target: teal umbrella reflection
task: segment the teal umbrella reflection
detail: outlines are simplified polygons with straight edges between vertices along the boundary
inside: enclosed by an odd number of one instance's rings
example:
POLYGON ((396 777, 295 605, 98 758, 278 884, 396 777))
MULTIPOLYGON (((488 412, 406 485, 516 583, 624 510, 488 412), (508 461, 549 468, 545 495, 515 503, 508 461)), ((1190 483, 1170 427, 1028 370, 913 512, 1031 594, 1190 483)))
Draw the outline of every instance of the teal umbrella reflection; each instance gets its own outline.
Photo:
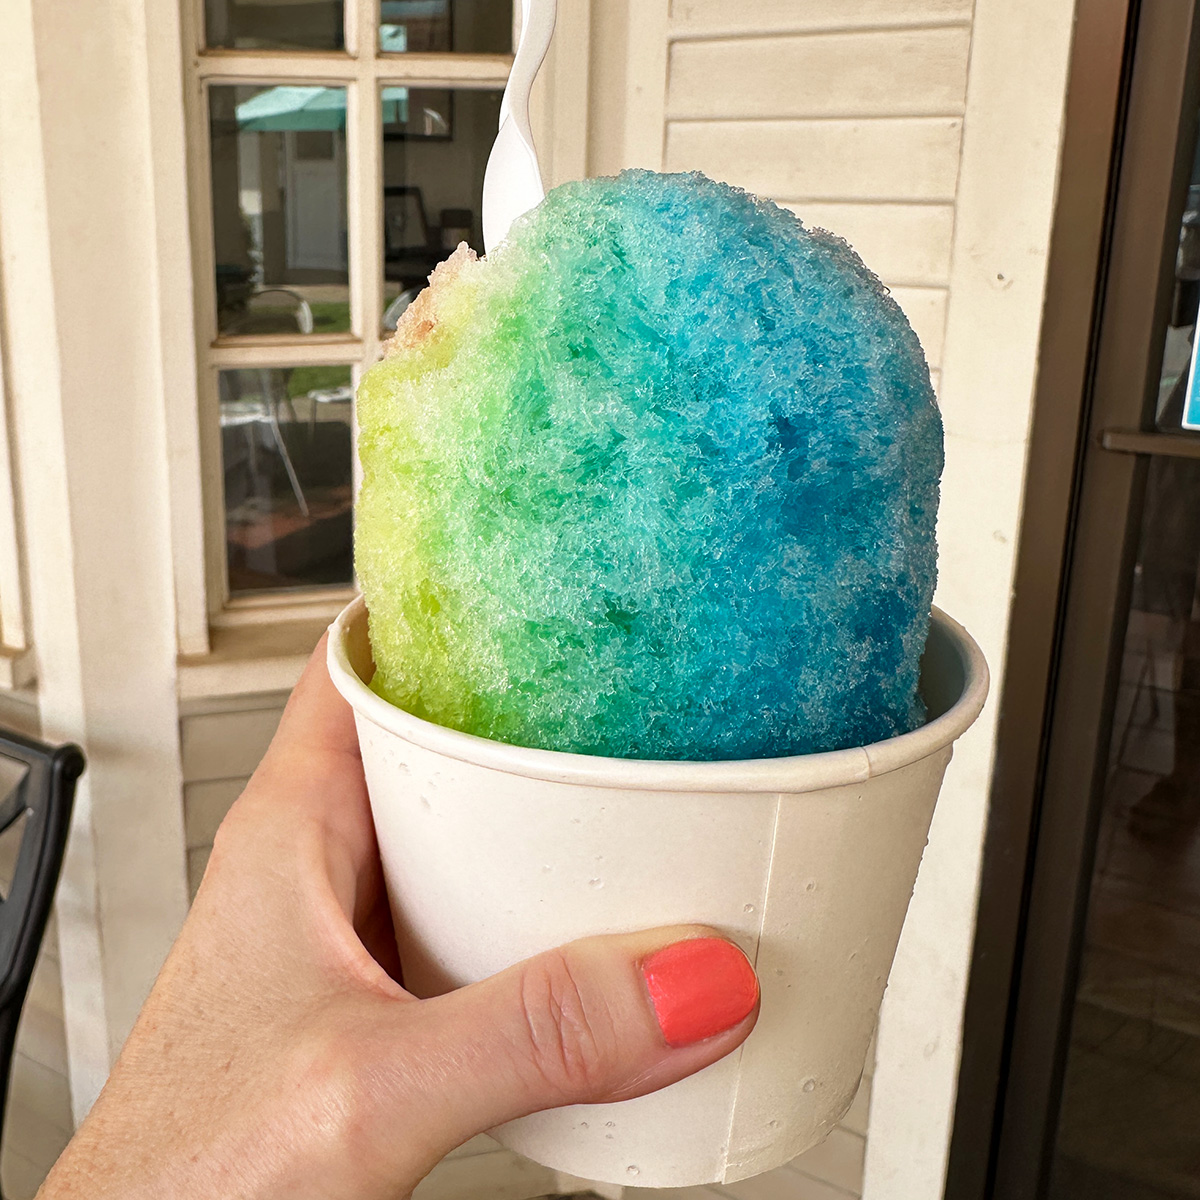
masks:
MULTIPOLYGON (((237 106, 236 115, 239 132, 344 130, 346 122, 346 90, 340 87, 280 85, 265 89, 237 106)), ((408 123, 410 94, 408 87, 383 87, 381 95, 383 124, 404 126, 408 123)), ((439 114, 432 113, 433 119, 445 126, 445 119, 439 114)))
POLYGON ((239 132, 331 131, 344 129, 346 122, 346 89, 341 87, 328 87, 281 85, 263 90, 237 106, 236 115, 239 132))

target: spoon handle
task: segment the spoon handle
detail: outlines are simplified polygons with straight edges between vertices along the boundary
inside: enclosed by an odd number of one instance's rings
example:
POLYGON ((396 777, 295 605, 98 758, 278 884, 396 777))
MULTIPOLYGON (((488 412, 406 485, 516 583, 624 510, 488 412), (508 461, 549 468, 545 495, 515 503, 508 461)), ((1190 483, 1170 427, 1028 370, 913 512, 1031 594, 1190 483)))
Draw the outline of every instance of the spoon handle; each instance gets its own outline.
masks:
POLYGON ((545 196, 530 124, 529 101, 534 81, 548 50, 554 30, 557 10, 556 0, 521 0, 522 21, 519 42, 501 104, 499 130, 485 172, 483 195, 483 225, 485 249, 489 253, 502 241, 513 221, 538 203, 545 196))
POLYGON ((521 28, 518 46, 500 107, 500 122, 511 116, 532 142, 529 117, 529 101, 534 81, 549 49, 555 26, 557 10, 556 0, 521 0, 521 28))

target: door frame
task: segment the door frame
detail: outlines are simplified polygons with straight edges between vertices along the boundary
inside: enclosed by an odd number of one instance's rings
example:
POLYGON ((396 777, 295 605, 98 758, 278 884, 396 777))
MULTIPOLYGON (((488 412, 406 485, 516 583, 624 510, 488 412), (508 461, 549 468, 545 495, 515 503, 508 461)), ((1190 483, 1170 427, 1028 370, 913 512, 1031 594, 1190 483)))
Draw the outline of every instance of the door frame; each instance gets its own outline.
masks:
POLYGON ((1121 650, 1148 454, 1120 452, 1122 432, 1138 431, 1140 449, 1164 452, 1151 429, 1183 199, 1180 177, 1191 173, 1198 100, 1196 0, 1080 0, 1067 103, 1067 128, 1056 216, 1020 546, 976 937, 966 1010, 962 1067, 947 1177, 948 1200, 1031 1200, 1044 1192, 1057 1118, 1115 694, 1113 667, 1121 650))

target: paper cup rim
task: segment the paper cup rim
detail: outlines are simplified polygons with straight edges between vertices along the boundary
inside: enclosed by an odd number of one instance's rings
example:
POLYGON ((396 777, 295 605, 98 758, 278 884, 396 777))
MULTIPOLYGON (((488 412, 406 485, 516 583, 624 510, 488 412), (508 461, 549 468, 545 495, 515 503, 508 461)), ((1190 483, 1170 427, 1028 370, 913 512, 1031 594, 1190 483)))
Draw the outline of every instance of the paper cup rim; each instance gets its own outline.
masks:
POLYGON ((964 682, 960 696, 946 711, 912 732, 867 745, 829 752, 786 757, 702 762, 696 761, 622 759, 511 745, 444 727, 412 715, 378 696, 359 676, 351 663, 346 639, 368 613, 361 594, 348 604, 331 625, 326 660, 333 683, 358 716, 402 740, 456 760, 524 777, 578 785, 674 792, 801 792, 861 782, 919 761, 951 745, 978 717, 988 693, 989 673, 982 652, 965 628, 934 606, 931 621, 958 655, 964 682))

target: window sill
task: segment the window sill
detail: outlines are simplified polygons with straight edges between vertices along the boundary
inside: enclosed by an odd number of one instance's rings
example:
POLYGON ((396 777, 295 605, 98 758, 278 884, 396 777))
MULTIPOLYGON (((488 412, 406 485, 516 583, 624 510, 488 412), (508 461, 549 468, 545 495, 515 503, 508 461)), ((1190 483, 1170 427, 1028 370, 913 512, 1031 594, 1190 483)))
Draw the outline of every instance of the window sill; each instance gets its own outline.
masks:
POLYGON ((331 623, 342 609, 357 596, 357 589, 352 586, 297 590, 291 593, 267 592, 231 598, 221 612, 211 617, 210 629, 225 629, 247 625, 276 626, 298 622, 324 620, 326 624, 331 623))
POLYGON ((269 623, 253 623, 212 627, 209 653, 202 655, 183 655, 177 659, 177 695, 182 702, 218 696, 236 696, 267 692, 284 692, 293 689, 314 647, 332 619, 327 615, 287 618, 269 623))

